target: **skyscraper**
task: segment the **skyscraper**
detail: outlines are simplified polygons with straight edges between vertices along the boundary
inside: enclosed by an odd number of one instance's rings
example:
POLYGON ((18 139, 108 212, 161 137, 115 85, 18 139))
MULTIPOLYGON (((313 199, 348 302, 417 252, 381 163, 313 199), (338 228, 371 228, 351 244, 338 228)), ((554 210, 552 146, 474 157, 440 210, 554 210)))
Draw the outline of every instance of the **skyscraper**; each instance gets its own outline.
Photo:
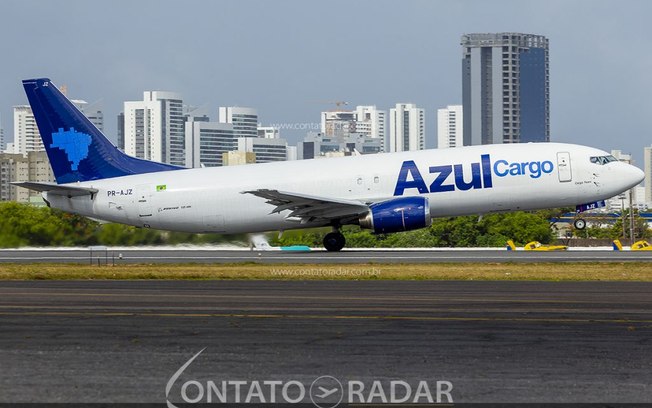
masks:
POLYGON ((14 149, 13 153, 25 155, 31 151, 44 151, 44 147, 40 135, 31 107, 27 105, 13 106, 14 116, 14 149))
POLYGON ((223 166, 223 153, 237 149, 238 145, 233 125, 226 123, 210 122, 206 119, 189 116, 185 125, 186 151, 185 166, 197 168, 202 167, 223 166))
POLYGON ((143 101, 125 101, 124 106, 124 150, 127 154, 144 159, 183 166, 185 162, 185 140, 183 102, 180 94, 172 92, 152 91, 145 91, 143 101))
POLYGON ((9 201, 28 202, 32 200, 35 204, 43 203, 40 193, 12 185, 11 182, 20 181, 45 182, 54 182, 54 176, 47 155, 45 151, 30 151, 26 154, 0 153, 0 201, 9 201))
POLYGON ((437 124, 438 128, 438 148, 446 148, 463 146, 463 110, 462 105, 450 105, 445 108, 438 109, 437 124))
POLYGON ((363 135, 369 138, 380 140, 381 146, 381 151, 384 151, 386 140, 386 116, 387 112, 383 110, 378 110, 375 105, 370 105, 366 106, 356 106, 356 133, 363 135))
POLYGON ((27 157, 21 154, 7 153, 0 153, 0 201, 12 201, 25 202, 29 201, 29 190, 11 185, 11 182, 18 181, 25 181, 29 180, 29 163, 27 157))
POLYGON ((464 127, 464 145, 471 145, 495 143, 546 142, 550 140, 549 123, 549 79, 548 38, 538 35, 512 33, 498 33, 494 34, 467 34, 462 36, 463 57, 462 62, 464 127))
POLYGON ((117 119, 117 147, 123 151, 125 150, 125 137, 124 139, 125 129, 124 112, 122 112, 118 114, 117 119))
POLYGON ((219 123, 225 123, 232 124, 235 133, 235 137, 258 137, 258 117, 256 109, 244 107, 219 107, 219 123))
POLYGON ((404 104, 398 103, 395 108, 390 109, 390 124, 389 145, 387 151, 392 152, 419 150, 425 149, 425 126, 424 109, 417 108, 415 104, 404 104))
POLYGON ((343 141, 354 135, 362 135, 368 138, 379 139, 381 143, 381 149, 384 148, 386 133, 386 111, 379 110, 373 105, 364 106, 360 105, 353 111, 339 110, 321 112, 321 132, 325 137, 338 140, 343 141))
POLYGON ((331 110, 321 112, 321 133, 323 133, 325 137, 338 140, 343 140, 353 133, 356 133, 356 114, 354 111, 346 110, 331 110))

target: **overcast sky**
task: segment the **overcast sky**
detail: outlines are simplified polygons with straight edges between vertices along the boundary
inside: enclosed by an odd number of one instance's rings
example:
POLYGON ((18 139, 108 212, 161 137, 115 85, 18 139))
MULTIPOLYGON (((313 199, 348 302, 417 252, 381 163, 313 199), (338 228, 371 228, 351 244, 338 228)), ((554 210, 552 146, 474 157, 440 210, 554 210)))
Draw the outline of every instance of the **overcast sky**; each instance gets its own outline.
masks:
MULTIPOLYGON (((24 78, 47 76, 57 85, 67 84, 69 97, 103 102, 107 135, 115 141, 116 119, 124 100, 140 100, 144 90, 167 90, 180 92, 186 104, 208 107, 210 117, 217 119, 217 106, 235 105, 257 107, 262 124, 319 122, 319 112, 333 107, 320 101, 348 101, 351 106, 370 103, 387 110, 398 102, 413 102, 426 109, 428 147, 436 146, 436 109, 451 104, 461 104, 461 34, 476 32, 520 32, 546 35, 550 41, 551 139, 631 152, 641 168, 643 147, 652 145, 652 56, 649 31, 652 2, 643 0, 596 1, 592 0, 478 1, 338 1, 256 1, 78 0, 72 1, 2 0, 0 4, 0 112, 6 139, 12 138, 12 105, 27 103, 20 82, 24 78)), ((294 144, 304 132, 286 132, 282 134, 294 144)))

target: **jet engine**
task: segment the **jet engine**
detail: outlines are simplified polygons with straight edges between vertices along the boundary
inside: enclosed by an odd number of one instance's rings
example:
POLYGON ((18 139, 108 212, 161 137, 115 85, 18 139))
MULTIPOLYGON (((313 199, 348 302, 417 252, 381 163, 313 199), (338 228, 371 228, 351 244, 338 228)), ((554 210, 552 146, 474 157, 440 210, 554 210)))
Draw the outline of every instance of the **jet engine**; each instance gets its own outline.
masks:
POLYGON ((413 230, 427 227, 431 225, 431 221, 428 198, 419 196, 403 197, 372 204, 369 207, 371 211, 359 217, 359 224, 361 228, 371 229, 376 233, 389 233, 413 230))

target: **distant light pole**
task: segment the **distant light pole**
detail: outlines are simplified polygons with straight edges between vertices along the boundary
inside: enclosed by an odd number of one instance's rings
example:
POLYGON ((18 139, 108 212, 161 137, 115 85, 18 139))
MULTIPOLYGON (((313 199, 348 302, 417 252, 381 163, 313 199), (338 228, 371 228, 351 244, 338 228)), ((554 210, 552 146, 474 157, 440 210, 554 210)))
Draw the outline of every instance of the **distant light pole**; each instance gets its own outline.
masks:
POLYGON ((630 223, 630 245, 634 243, 635 241, 634 217, 633 208, 633 189, 629 189, 629 199, 630 207, 629 211, 630 223))
POLYGON ((622 236, 624 241, 626 238, 626 229, 625 224, 626 220, 625 215, 625 207, 624 203, 625 199, 625 195, 624 193, 619 196, 619 197, 621 201, 621 206, 622 226, 622 236))

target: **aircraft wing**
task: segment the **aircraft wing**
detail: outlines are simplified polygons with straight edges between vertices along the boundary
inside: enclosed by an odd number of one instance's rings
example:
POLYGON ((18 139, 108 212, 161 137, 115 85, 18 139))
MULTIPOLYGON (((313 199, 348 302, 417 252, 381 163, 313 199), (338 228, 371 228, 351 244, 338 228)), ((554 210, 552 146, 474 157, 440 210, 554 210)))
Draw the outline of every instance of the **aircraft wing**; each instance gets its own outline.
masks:
POLYGON ((305 223, 317 220, 344 220, 348 218, 354 219, 369 210, 368 205, 358 201, 314 196, 268 189, 261 189, 257 190, 244 191, 243 194, 251 194, 266 199, 268 204, 275 206, 270 214, 278 213, 288 210, 291 212, 285 217, 288 219, 295 219, 301 223, 305 223))
POLYGON ((13 182, 10 184, 17 186, 40 192, 47 192, 51 194, 61 195, 70 197, 90 195, 92 196, 98 192, 97 189, 79 186, 61 185, 53 183, 41 182, 13 182))

